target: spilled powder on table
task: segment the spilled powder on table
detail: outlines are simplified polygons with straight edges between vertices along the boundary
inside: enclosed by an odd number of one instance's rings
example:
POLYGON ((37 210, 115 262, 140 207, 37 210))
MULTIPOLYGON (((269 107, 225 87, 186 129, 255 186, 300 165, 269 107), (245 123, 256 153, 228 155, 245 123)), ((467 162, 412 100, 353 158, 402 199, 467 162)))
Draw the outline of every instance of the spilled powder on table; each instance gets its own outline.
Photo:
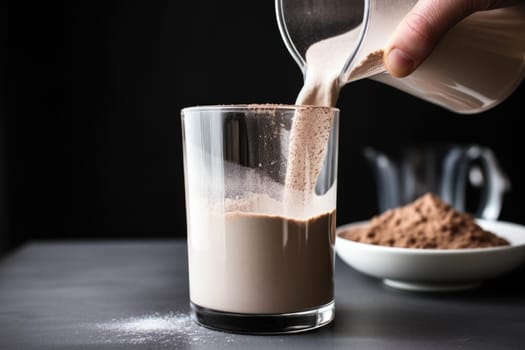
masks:
POLYGON ((151 344, 158 347, 173 348, 177 348, 183 345, 212 345, 216 343, 232 343, 234 340, 234 335, 210 330, 196 324, 187 313, 179 313, 171 312, 166 314, 154 313, 134 317, 115 319, 102 323, 97 323, 93 325, 100 333, 98 337, 99 341, 105 344, 128 344, 132 345, 145 344, 151 344))

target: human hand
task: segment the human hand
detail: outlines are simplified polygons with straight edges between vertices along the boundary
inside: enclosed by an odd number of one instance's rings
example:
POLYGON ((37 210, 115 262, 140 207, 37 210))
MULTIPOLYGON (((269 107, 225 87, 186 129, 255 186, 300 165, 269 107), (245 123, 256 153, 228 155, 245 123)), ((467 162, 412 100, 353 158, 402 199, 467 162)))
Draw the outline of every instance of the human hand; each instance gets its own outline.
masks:
POLYGON ((447 31, 464 18, 475 12, 513 5, 521 1, 513 0, 419 0, 398 26, 393 34, 384 54, 384 63, 390 74, 396 77, 405 77, 414 71, 430 54, 441 38, 445 35, 447 31))

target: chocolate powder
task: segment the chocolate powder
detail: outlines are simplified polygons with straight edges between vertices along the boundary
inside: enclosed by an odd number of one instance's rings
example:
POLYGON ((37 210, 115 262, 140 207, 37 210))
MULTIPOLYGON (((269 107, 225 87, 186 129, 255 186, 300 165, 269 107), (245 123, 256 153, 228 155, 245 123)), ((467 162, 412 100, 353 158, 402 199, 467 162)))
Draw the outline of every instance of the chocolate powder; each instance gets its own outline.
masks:
POLYGON ((389 210, 378 216, 373 217, 368 225, 347 230, 340 235, 344 238, 363 243, 388 246, 408 248, 443 249, 479 248, 509 245, 509 242, 488 231, 483 230, 475 221, 471 215, 457 211, 434 194, 427 193, 408 205, 389 210))

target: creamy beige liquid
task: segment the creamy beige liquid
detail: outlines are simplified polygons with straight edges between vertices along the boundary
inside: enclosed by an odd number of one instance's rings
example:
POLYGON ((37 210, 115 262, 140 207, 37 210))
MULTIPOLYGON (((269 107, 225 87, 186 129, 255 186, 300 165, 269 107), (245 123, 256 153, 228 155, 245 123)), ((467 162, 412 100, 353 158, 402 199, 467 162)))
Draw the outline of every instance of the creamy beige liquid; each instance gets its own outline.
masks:
MULTIPOLYGON (((335 212, 325 214, 305 220, 296 220, 275 216, 237 212, 209 218, 210 231, 205 234, 208 240, 206 249, 191 249, 190 254, 190 273, 191 301, 200 306, 216 310, 243 313, 281 313, 301 311, 327 304, 333 300, 333 249, 335 230, 335 212)), ((197 243, 191 241, 197 238, 190 235, 190 245, 197 243)))

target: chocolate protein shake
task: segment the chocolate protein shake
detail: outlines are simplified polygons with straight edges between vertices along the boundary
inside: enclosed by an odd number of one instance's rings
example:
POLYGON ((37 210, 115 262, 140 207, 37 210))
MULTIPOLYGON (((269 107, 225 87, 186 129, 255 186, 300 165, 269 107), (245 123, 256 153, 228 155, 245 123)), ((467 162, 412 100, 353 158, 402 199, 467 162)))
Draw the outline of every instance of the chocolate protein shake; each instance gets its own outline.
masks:
POLYGON ((218 116, 219 108, 200 124, 190 125, 207 112, 200 111, 185 121, 185 151, 190 297, 193 305, 200 308, 196 317, 202 324, 208 324, 205 315, 218 312, 248 315, 281 315, 285 317, 291 313, 313 312, 313 320, 297 326, 296 330, 314 328, 327 323, 333 319, 334 284, 333 279, 336 214, 336 161, 331 166, 325 163, 331 140, 331 158, 336 159, 337 145, 330 137, 338 111, 333 108, 340 90, 337 72, 325 60, 334 58, 327 56, 322 44, 311 49, 307 59, 309 65, 304 84, 294 107, 263 105, 246 105, 242 116, 233 113, 225 119, 236 125, 225 131, 214 132, 224 127, 218 116), (324 166, 329 167, 335 178, 322 193, 316 193, 316 184, 324 166), (264 127, 250 129, 258 120, 249 119, 253 113, 264 119, 275 115, 275 123, 260 122, 264 127), (277 148, 281 152, 268 162, 252 163, 252 159, 266 159, 264 154, 274 152, 277 148), (288 108, 289 118, 284 122, 277 120, 279 109, 288 108), (230 157, 237 170, 231 171, 230 157), (265 134, 268 128, 276 128, 272 133, 265 134), (264 174, 264 169, 276 168, 264 174), (229 151, 228 158, 222 155, 229 151))
MULTIPOLYGON (((270 314, 296 312, 327 304, 333 300, 333 256, 332 249, 334 242, 335 212, 328 213, 302 220, 264 214, 237 212, 231 212, 222 217, 210 212, 208 220, 210 233, 206 235, 206 249, 195 248, 191 251, 190 268, 191 300, 202 307, 238 313, 270 314)), ((195 234, 190 244, 196 245, 195 234)))

